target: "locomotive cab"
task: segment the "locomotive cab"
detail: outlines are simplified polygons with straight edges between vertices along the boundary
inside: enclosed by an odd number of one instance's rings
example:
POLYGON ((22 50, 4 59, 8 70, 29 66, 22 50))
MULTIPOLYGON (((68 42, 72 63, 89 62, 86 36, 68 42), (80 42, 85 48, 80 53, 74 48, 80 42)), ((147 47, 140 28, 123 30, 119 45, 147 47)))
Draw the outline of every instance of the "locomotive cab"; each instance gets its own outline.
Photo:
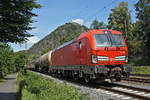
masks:
MULTIPOLYGON (((111 32, 109 31, 104 31, 107 33, 107 34, 103 33, 105 34, 93 34, 94 41, 93 42, 94 48, 93 48, 97 56, 97 61, 96 59, 95 63, 100 64, 101 64, 105 63, 109 65, 122 64, 127 64, 128 60, 128 50, 124 40, 121 34, 113 34, 109 33, 109 36, 108 33, 107 32, 111 32)), ((93 61, 92 63, 94 63, 93 61)))
POLYGON ((120 81, 120 80, 123 75, 126 76, 131 72, 131 68, 127 66, 128 62, 128 49, 124 39, 121 33, 117 31, 108 30, 104 30, 99 32, 100 31, 91 32, 91 36, 93 39, 91 45, 92 48, 91 53, 91 65, 93 65, 101 67, 103 66, 106 71, 107 69, 107 74, 106 72, 104 76, 107 76, 104 78, 108 78, 112 80, 112 79, 116 79, 116 81, 120 81))

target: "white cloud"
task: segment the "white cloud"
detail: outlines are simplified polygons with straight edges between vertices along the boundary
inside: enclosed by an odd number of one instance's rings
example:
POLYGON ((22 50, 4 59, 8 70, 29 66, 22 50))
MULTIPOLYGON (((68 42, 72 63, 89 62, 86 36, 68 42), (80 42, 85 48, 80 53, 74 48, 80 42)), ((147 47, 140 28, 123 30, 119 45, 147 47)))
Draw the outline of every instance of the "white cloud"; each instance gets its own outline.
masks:
POLYGON ((36 43, 41 39, 36 36, 32 36, 34 37, 28 37, 28 40, 25 42, 27 43, 23 42, 20 44, 10 43, 11 46, 15 52, 22 50, 24 50, 29 48, 34 44, 36 43))
POLYGON ((81 25, 84 25, 89 28, 91 24, 91 22, 86 22, 82 19, 78 18, 80 19, 75 19, 70 22, 72 22, 77 23, 81 25))
POLYGON ((36 36, 32 36, 34 37, 29 37, 27 43, 27 44, 32 45, 36 43, 41 39, 36 36))
POLYGON ((74 22, 82 25, 84 22, 84 20, 82 19, 77 19, 73 20, 70 22, 74 22))

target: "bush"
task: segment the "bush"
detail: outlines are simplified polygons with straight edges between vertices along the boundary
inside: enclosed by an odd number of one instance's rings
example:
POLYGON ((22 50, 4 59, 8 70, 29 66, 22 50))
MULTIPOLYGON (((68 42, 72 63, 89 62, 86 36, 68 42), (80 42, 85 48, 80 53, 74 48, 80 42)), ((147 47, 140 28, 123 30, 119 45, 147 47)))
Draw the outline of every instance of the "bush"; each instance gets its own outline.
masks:
POLYGON ((5 76, 9 73, 14 70, 14 57, 13 59, 14 54, 12 49, 11 49, 9 45, 2 43, 0 43, 0 78, 4 78, 4 76, 5 76))
POLYGON ((19 99, 24 100, 85 100, 85 94, 82 94, 78 93, 78 89, 74 88, 76 87, 71 86, 67 86, 67 84, 66 83, 58 84, 57 84, 53 81, 49 79, 45 78, 43 78, 31 72, 26 71, 28 72, 27 73, 21 72, 20 71, 17 77, 17 83, 19 87, 19 91, 21 98, 19 99))
POLYGON ((6 75, 16 71, 16 70, 18 71, 26 68, 27 58, 27 56, 26 56, 24 51, 22 51, 14 53, 12 49, 9 45, 4 43, 0 43, 0 80, 1 78, 3 79, 6 75))
POLYGON ((14 55, 14 60, 15 58, 14 64, 16 68, 17 71, 19 71, 26 68, 27 66, 26 67, 27 59, 27 54, 26 56, 25 51, 18 51, 20 52, 16 52, 14 55))
POLYGON ((133 73, 136 74, 150 74, 150 66, 136 66, 138 67, 133 67, 133 73))

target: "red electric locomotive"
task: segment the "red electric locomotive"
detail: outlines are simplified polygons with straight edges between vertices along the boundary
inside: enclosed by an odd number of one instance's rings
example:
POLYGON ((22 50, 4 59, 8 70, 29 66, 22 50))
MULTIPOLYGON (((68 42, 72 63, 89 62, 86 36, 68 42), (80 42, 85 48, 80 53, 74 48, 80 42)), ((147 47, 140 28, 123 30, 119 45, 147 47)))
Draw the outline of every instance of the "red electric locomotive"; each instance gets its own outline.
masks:
POLYGON ((77 38, 65 43, 59 47, 54 50, 51 54, 51 63, 49 67, 49 71, 52 73, 57 74, 64 76, 70 76, 76 78, 83 78, 87 81, 92 80, 105 81, 105 79, 109 79, 119 81, 123 75, 128 76, 131 71, 131 67, 129 67, 127 63, 128 61, 128 49, 125 41, 121 33, 122 32, 112 30, 104 29, 99 29, 97 30, 91 30, 85 33, 83 33, 77 38))
POLYGON ((103 29, 99 29, 97 30, 92 30, 82 34, 77 38, 65 43, 59 47, 54 50, 47 53, 38 58, 35 63, 35 69, 38 70, 44 71, 48 71, 53 74, 63 76, 83 79, 86 81, 92 80, 101 81, 105 81, 105 79, 109 79, 117 81, 120 81, 121 77, 124 76, 128 76, 131 71, 132 71, 131 67, 127 65, 128 59, 128 49, 124 39, 121 33, 122 32, 111 30, 103 29))

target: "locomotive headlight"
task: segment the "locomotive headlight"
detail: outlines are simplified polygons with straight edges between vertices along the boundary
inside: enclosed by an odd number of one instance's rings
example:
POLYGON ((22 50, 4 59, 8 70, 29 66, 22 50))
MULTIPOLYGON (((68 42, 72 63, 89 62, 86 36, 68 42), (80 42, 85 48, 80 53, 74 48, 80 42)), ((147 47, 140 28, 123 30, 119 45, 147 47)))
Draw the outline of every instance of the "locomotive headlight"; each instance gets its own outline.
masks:
POLYGON ((115 57, 115 61, 125 61, 127 64, 128 60, 128 55, 123 55, 125 56, 117 56, 115 57))
POLYGON ((97 56, 95 55, 91 55, 91 61, 93 64, 97 64, 98 62, 97 56))
POLYGON ((98 61, 109 61, 109 57, 107 56, 96 56, 98 57, 98 61))
POLYGON ((125 55, 123 56, 116 56, 115 59, 117 61, 125 61, 126 56, 125 55))

